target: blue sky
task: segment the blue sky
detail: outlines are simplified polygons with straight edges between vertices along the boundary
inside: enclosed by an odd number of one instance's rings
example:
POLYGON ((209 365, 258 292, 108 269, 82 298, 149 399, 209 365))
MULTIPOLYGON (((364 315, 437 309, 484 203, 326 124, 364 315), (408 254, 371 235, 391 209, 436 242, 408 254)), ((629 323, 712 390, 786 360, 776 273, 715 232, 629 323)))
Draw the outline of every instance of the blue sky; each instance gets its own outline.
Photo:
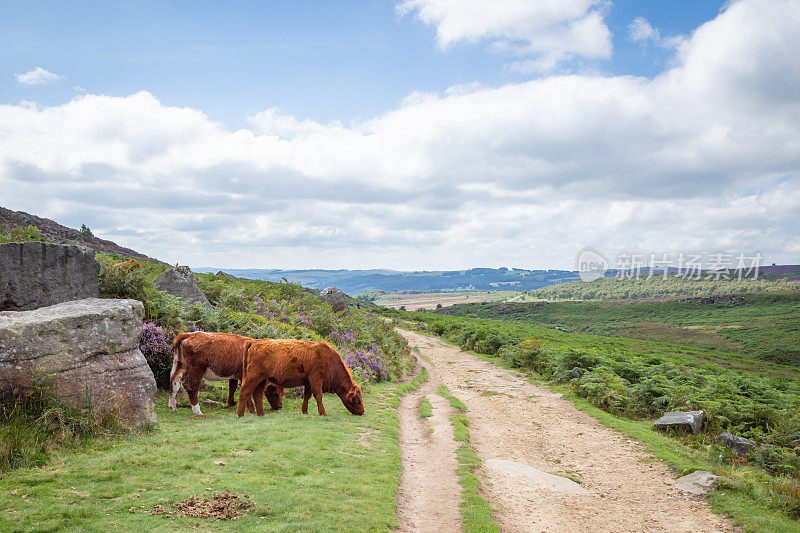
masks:
MULTIPOLYGON (((443 51, 435 45, 435 31, 412 16, 398 14, 394 2, 365 0, 341 2, 106 2, 40 2, 4 1, 0 5, 0 79, 0 101, 11 104, 30 99, 50 106, 68 101, 82 90, 96 94, 126 95, 146 89, 166 105, 194 107, 234 129, 245 126, 245 116, 273 106, 295 116, 326 122, 366 119, 392 108, 412 91, 441 92, 453 85, 477 82, 493 87, 539 76, 504 69, 509 57, 486 50, 482 43, 459 43, 443 51), (28 71, 34 65, 65 77, 57 83, 34 87, 17 84, 12 74, 28 71)), ((613 35, 613 55, 610 59, 574 61, 560 67, 565 71, 597 70, 614 74, 652 76, 662 70, 672 54, 655 46, 643 47, 629 38, 627 28, 635 17, 645 17, 666 35, 685 34, 716 16, 723 2, 677 0, 673 1, 616 1, 607 8, 606 22, 613 35)))
POLYGON ((0 205, 45 216, 76 228, 85 223, 97 234, 171 263, 218 267, 455 269, 472 267, 573 268, 579 251, 592 247, 612 258, 619 253, 762 253, 768 262, 800 264, 800 99, 800 0, 662 1, 552 0, 410 0, 346 2, 0 2, 0 205))

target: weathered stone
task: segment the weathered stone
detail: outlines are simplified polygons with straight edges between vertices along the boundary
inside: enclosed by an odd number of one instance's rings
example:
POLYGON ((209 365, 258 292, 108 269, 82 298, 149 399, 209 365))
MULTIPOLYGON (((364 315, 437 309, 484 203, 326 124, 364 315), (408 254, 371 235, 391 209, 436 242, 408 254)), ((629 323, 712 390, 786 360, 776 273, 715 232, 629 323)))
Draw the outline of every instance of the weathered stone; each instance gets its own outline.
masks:
POLYGON ((584 373, 584 371, 579 367, 574 367, 572 371, 572 377, 577 379, 583 377, 584 373))
POLYGON ((155 280, 155 285, 158 290, 164 291, 179 298, 188 305, 199 304, 210 306, 209 302, 198 286, 189 267, 182 266, 171 269, 165 272, 155 280))
POLYGON ((341 290, 336 287, 330 287, 321 291, 318 297, 324 302, 328 303, 332 308, 334 312, 338 312, 347 308, 349 303, 349 299, 341 290))
POLYGON ((680 429, 689 430, 696 434, 702 432, 705 415, 703 411, 692 411, 688 412, 667 412, 655 422, 656 429, 680 429))
POLYGON ((100 265, 94 258, 94 252, 90 249, 78 246, 33 242, 0 244, 0 311, 15 311, 30 310, 67 301, 99 296, 98 280, 100 265))
POLYGON ((46 386, 54 396, 71 406, 99 411, 120 408, 123 419, 133 426, 138 427, 156 422, 154 403, 156 386, 153 374, 137 346, 142 330, 144 311, 142 303, 135 300, 115 300, 91 298, 63 303, 30 311, 0 313, 0 397, 7 398, 17 393, 24 394, 34 380, 46 375, 46 386))
POLYGON ((697 495, 703 495, 713 490, 716 484, 721 478, 706 471, 699 470, 682 477, 676 480, 676 487, 682 491, 697 495))
POLYGON ((756 448, 756 444, 751 440, 741 437, 737 437, 728 432, 724 432, 718 436, 717 441, 730 448, 736 452, 740 456, 745 456, 751 450, 756 448))
POLYGON ((218 277, 222 277, 235 280, 236 279, 238 279, 236 277, 230 274, 220 270, 214 275, 218 277))

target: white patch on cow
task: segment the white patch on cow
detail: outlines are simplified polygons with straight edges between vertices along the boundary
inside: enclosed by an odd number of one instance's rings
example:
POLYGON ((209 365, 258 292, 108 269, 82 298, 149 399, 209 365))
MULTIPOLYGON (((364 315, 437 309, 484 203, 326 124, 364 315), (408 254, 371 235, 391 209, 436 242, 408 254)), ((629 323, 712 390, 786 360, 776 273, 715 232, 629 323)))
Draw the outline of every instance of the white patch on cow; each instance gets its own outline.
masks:
POLYGON ((177 395, 181 387, 181 380, 177 380, 172 382, 172 392, 168 402, 170 410, 174 412, 177 411, 176 401, 177 395))
POLYGON ((177 352, 176 352, 173 358, 173 363, 170 375, 174 377, 177 367, 178 360, 178 356, 177 352))
POLYGON ((202 413, 199 406, 199 403, 195 405, 192 405, 192 409, 193 413, 194 414, 199 416, 203 414, 202 413))
POLYGON ((211 381, 225 381, 229 380, 232 376, 220 376, 214 373, 211 369, 207 368, 204 374, 203 379, 211 381))

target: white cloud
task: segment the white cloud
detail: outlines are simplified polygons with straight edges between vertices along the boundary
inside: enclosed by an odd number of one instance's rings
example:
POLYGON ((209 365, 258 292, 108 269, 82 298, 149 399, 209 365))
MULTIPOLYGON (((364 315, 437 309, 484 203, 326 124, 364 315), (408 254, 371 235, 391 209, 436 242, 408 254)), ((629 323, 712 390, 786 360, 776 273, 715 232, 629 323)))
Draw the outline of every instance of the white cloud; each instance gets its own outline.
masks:
POLYGON ((662 48, 673 49, 680 47, 686 41, 685 37, 680 35, 667 37, 662 37, 660 29, 653 27, 645 17, 637 17, 631 23, 628 28, 629 32, 629 37, 635 42, 640 43, 643 47, 651 43, 662 48))
POLYGON ((636 17, 629 26, 629 34, 632 40, 639 42, 643 42, 660 39, 660 31, 652 26, 646 18, 642 17, 636 17))
POLYGON ((733 3, 714 20, 697 29, 678 50, 674 66, 652 79, 617 76, 562 75, 498 87, 463 85, 441 94, 413 93, 392 111, 357 124, 322 123, 283 114, 273 107, 250 118, 251 128, 231 132, 196 109, 164 106, 147 91, 124 97, 82 95, 61 106, 0 105, 0 189, 6 191, 3 204, 78 225, 85 222, 97 233, 170 262, 217 266, 454 268, 477 265, 570 267, 578 250, 588 245, 610 253, 637 248, 645 252, 703 250, 762 251, 770 262, 797 262, 797 214, 800 210, 800 50, 800 3, 793 1, 748 0, 733 3))
POLYGON ((495 0, 491 2, 480 0, 406 0, 398 5, 398 11, 403 15, 413 13, 423 22, 436 27, 438 44, 443 49, 460 42, 474 42, 487 41, 494 52, 521 57, 510 66, 516 70, 535 71, 551 71, 560 63, 573 57, 596 58, 609 58, 611 53, 611 34, 603 19, 603 13, 607 5, 606 0, 563 0, 556 2, 548 0, 495 0))
POLYGON ((29 71, 21 74, 15 74, 18 83, 28 85, 40 85, 52 83, 61 79, 63 77, 46 70, 40 67, 37 67, 29 71))

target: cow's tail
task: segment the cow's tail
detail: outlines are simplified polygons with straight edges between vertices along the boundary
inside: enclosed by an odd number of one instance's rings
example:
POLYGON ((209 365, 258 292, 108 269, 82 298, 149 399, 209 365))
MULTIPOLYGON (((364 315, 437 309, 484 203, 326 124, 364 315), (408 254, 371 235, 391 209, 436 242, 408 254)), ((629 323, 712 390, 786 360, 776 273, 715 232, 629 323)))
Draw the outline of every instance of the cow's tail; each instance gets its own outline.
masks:
POLYGON ((183 358, 181 345, 186 336, 184 332, 175 337, 172 347, 173 361, 170 377, 170 387, 178 371, 183 365, 183 358))
POLYGON ((185 362, 184 359, 182 342, 191 335, 187 333, 181 333, 174 338, 173 345, 173 365, 170 373, 169 386, 170 391, 169 402, 169 407, 172 411, 176 411, 176 401, 177 395, 181 387, 181 383, 183 378, 185 362))

